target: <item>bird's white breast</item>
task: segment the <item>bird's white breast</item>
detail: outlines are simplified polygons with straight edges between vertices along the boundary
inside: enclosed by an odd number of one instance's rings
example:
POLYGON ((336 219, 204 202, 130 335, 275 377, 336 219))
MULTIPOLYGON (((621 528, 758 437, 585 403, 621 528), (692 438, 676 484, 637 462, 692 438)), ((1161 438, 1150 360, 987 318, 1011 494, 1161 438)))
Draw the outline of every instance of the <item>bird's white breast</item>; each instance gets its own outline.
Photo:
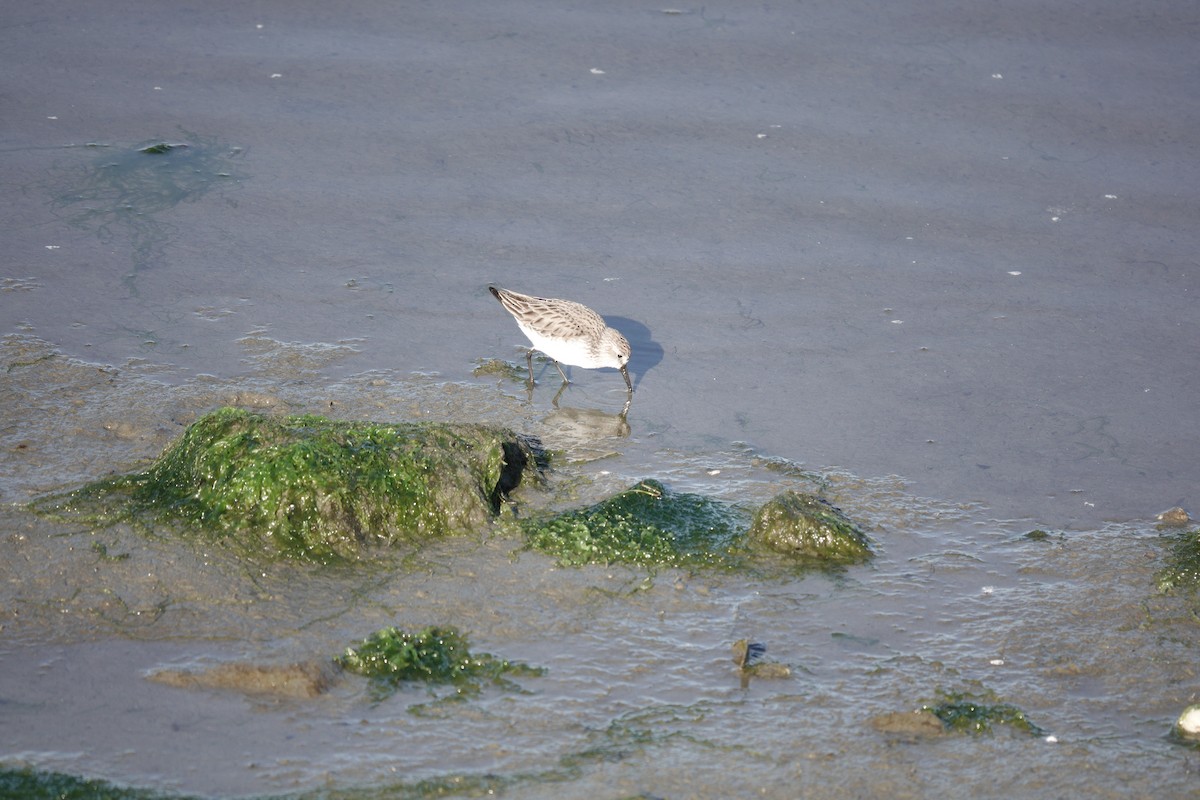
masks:
POLYGON ((593 342, 589 336, 567 337, 549 337, 518 321, 518 325, 529 339, 534 349, 563 364, 585 368, 610 367, 618 368, 620 365, 614 354, 600 353, 599 342, 593 342))

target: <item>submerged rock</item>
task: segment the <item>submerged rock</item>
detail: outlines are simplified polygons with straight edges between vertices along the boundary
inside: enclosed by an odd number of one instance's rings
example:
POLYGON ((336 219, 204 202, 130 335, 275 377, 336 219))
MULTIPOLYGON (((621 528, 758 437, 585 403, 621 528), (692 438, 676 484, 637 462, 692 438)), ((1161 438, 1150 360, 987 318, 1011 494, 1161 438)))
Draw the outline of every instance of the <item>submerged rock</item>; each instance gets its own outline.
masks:
POLYGON ((562 565, 625 563, 647 566, 722 565, 731 563, 731 548, 744 532, 746 523, 745 514, 735 507, 701 495, 671 492, 656 480, 645 480, 611 498, 582 509, 567 511, 547 519, 537 518, 523 522, 523 527, 529 546, 555 556, 562 565))
POLYGON ((1188 512, 1181 507, 1177 506, 1157 514, 1155 518, 1158 523, 1157 527, 1161 529, 1186 527, 1191 522, 1191 518, 1188 512))
POLYGON ((511 431, 482 425, 431 423, 386 424, 332 420, 318 416, 271 416, 225 407, 198 419, 147 471, 89 485, 80 490, 35 504, 35 511, 99 516, 183 520, 244 546, 277 555, 318 560, 359 557, 367 544, 422 539, 477 529, 498 512, 501 498, 536 467, 531 447, 511 431))
POLYGON ((905 741, 915 742, 926 739, 939 737, 945 734, 947 729, 942 720, 931 709, 923 708, 914 711, 882 713, 871 718, 870 723, 877 732, 905 741))
POLYGON ((759 509, 755 515, 749 533, 749 539, 753 542, 783 553, 836 564, 862 561, 873 555, 866 536, 859 527, 834 506, 815 496, 788 490, 778 495, 759 509))
POLYGON ((198 670, 174 669, 162 669, 147 675, 148 680, 177 688, 200 689, 227 689, 253 695, 300 698, 312 698, 326 692, 333 684, 335 670, 322 663, 310 661, 284 665, 241 663, 231 663, 198 670))

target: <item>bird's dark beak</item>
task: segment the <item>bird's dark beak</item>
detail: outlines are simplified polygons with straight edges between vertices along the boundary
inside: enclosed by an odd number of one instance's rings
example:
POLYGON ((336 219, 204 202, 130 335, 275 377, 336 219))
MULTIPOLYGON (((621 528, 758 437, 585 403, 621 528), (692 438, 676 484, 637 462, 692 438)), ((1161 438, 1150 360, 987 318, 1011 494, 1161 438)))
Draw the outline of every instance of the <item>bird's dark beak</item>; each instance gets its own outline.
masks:
POLYGON ((627 367, 623 365, 620 368, 621 374, 622 374, 627 385, 628 391, 629 393, 633 393, 633 389, 631 381, 628 372, 627 367))

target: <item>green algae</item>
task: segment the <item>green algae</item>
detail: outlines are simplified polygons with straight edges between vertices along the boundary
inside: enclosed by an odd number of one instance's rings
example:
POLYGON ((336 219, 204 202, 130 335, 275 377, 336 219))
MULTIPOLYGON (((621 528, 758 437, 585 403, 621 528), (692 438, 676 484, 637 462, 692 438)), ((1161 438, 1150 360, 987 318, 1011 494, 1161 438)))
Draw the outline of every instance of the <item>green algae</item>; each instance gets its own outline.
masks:
POLYGON ((370 679, 375 699, 384 699, 405 683, 452 684, 459 695, 477 694, 485 682, 507 688, 517 688, 506 676, 535 677, 545 674, 543 669, 501 659, 486 653, 474 654, 470 652, 467 637, 452 627, 436 627, 430 626, 416 633, 410 633, 391 627, 381 629, 355 646, 349 648, 335 660, 342 668, 370 679))
POLYGON ((731 566, 737 563, 737 541, 745 530, 746 514, 736 507, 700 495, 672 492, 656 480, 644 480, 623 492, 586 508, 568 511, 549 518, 533 518, 522 523, 528 546, 553 556, 564 566, 621 563, 650 567, 687 566, 731 566))
POLYGON ((101 525, 124 521, 182 522, 211 533, 234 546, 278 556, 324 561, 361 557, 366 545, 413 541, 480 529, 499 511, 501 498, 537 467, 531 447, 510 431, 481 425, 428 423, 384 424, 340 421, 309 415, 276 417, 225 407, 201 417, 146 471, 94 483, 73 492, 36 501, 32 507, 38 513, 79 518, 101 525))
POLYGON ((920 710, 930 712, 940 719, 947 730, 975 734, 990 733, 994 725, 1004 725, 1013 730, 1033 736, 1044 736, 1047 732, 1028 720, 1024 711, 1010 704, 985 703, 960 694, 946 694, 942 702, 935 705, 926 705, 920 710))
MULTIPOLYGON (((264 795, 259 800, 393 800, 428 800, 432 798, 494 796, 504 789, 524 783, 538 784, 565 780, 576 776, 550 772, 501 776, 491 774, 475 775, 468 774, 452 775, 378 787, 325 788, 303 792, 278 795, 264 795)), ((67 774, 23 768, 19 769, 0 769, 0 800, 194 800, 194 796, 141 788, 125 787, 102 780, 86 779, 67 774)))
POLYGON ((752 516, 738 505, 726 503, 702 495, 672 492, 656 480, 647 479, 611 498, 582 509, 570 510, 551 517, 533 518, 521 523, 528 547, 553 555, 563 566, 622 563, 648 567, 745 567, 754 547, 764 547, 787 554, 804 566, 840 565, 865 560, 872 555, 868 541, 858 526, 822 499, 789 491, 782 493, 752 516))
MULTIPOLYGON (((214 191, 220 193, 246 179, 237 169, 245 149, 180 130, 186 141, 153 139, 134 146, 91 143, 85 148, 96 153, 92 161, 63 175, 61 187, 54 198, 54 207, 71 211, 66 221, 74 227, 95 232, 100 241, 106 245, 121 237, 126 237, 131 247, 133 270, 123 281, 133 297, 138 297, 137 278, 143 271, 163 265, 178 227, 167 221, 171 212, 184 203, 198 202, 214 191)), ((234 207, 237 203, 226 196, 225 201, 234 207)))
POLYGON ((778 495, 759 509, 755 514, 748 536, 751 542, 800 558, 830 564, 856 563, 868 559, 872 554, 868 540, 860 528, 837 508, 817 496, 789 490, 778 495))
POLYGON ((1166 594, 1181 590, 1195 591, 1200 584, 1200 527, 1189 531, 1173 534, 1169 537, 1170 545, 1170 552, 1166 559, 1167 565, 1156 574, 1155 581, 1159 592, 1166 594))
POLYGON ((173 800, 185 800, 184 796, 119 786, 102 780, 89 780, 61 773, 42 771, 25 768, 17 769, 0 769, 0 799, 25 800, 157 800, 169 798, 173 800))

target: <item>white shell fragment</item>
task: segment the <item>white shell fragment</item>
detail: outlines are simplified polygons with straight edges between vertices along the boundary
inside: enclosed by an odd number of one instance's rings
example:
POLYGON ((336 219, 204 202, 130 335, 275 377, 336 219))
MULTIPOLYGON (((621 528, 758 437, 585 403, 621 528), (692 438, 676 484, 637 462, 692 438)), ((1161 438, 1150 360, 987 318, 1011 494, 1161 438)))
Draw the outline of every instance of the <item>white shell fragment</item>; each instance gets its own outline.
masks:
POLYGON ((1200 704, 1194 704, 1187 707, 1180 716, 1176 724, 1177 729, 1182 735, 1190 737, 1200 737, 1200 704))

